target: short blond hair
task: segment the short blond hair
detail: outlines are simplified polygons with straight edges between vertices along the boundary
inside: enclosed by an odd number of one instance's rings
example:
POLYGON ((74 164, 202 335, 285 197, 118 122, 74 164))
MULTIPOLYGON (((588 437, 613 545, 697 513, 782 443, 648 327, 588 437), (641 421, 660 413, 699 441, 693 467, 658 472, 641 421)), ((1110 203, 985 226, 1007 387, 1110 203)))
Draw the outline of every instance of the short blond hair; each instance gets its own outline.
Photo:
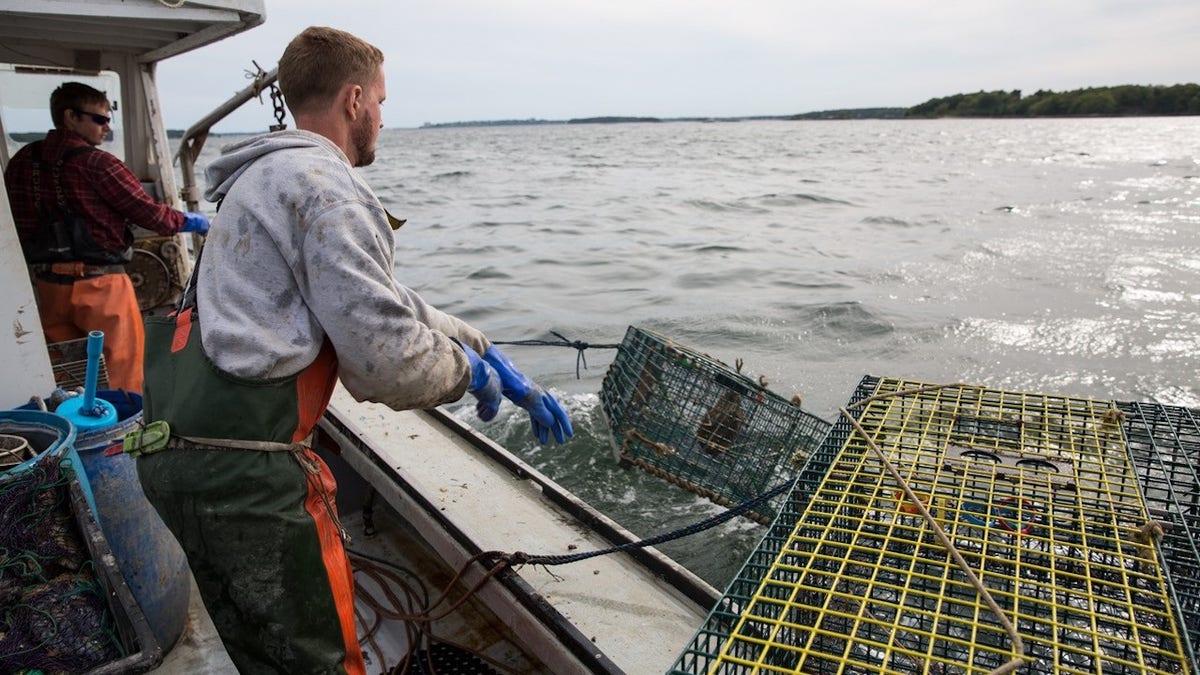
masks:
POLYGON ((329 104, 346 83, 367 87, 378 77, 384 58, 381 50, 352 34, 334 28, 313 26, 301 32, 288 44, 278 64, 278 82, 286 103, 293 114, 314 111, 324 104, 329 104))

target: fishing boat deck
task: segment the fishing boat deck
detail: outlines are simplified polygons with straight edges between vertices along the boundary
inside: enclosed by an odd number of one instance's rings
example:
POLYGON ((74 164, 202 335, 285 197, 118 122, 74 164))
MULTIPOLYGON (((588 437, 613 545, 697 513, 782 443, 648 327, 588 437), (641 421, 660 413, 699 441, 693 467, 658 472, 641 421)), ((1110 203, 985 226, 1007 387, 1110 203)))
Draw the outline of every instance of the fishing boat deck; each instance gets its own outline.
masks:
MULTIPOLYGON (((524 552, 537 555, 562 555, 607 548, 617 540, 632 541, 634 536, 582 503, 528 465, 441 410, 397 412, 380 405, 357 402, 340 386, 333 398, 323 428, 341 437, 342 456, 357 472, 377 484, 383 475, 402 488, 379 493, 405 520, 430 537, 430 544, 456 570, 478 551, 524 552), (606 541, 596 530, 608 532, 606 541), (360 452, 367 446, 374 454, 360 452)), ((559 644, 568 633, 593 645, 599 668, 636 673, 664 673, 719 595, 702 580, 653 550, 641 550, 639 559, 628 553, 611 554, 551 568, 524 565, 507 585, 490 582, 479 593, 497 595, 507 593, 539 598, 544 606, 531 609, 514 600, 510 625, 519 631, 559 633, 545 644, 559 644), (694 589, 686 596, 679 586, 694 589)), ((483 565, 473 565, 466 579, 483 574, 483 565)))
MULTIPOLYGON (((480 551, 524 552, 537 555, 563 555, 603 549, 634 537, 495 444, 441 410, 396 412, 380 405, 357 402, 339 386, 321 427, 338 451, 326 454, 339 482, 339 511, 353 540, 349 547, 437 580, 432 565, 452 573, 465 566, 463 579, 453 596, 485 575, 488 566, 467 561, 480 551), (372 519, 380 534, 364 536, 363 507, 373 489, 377 498, 372 519)), ((481 621, 442 626, 439 632, 467 641, 480 653, 512 651, 511 631, 544 666, 546 672, 578 671, 581 666, 596 672, 664 673, 704 619, 717 591, 651 548, 633 553, 617 553, 552 567, 527 565, 491 579, 478 592, 480 605, 496 612, 499 623, 480 631, 481 621)), ((161 674, 228 673, 232 667, 194 589, 188 625, 182 638, 154 672, 161 674)), ((395 638, 404 632, 387 623, 377 636, 388 662, 394 664, 407 646, 395 638)), ((430 587, 431 596, 443 589, 430 587)))

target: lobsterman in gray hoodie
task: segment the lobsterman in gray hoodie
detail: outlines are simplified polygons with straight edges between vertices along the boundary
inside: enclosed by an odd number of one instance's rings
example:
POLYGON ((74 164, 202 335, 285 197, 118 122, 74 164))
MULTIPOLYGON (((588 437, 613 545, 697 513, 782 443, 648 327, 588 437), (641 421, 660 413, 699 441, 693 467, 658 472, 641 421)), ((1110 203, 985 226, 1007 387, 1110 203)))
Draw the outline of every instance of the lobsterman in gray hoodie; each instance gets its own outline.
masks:
POLYGON ((219 202, 218 212, 180 308, 173 316, 147 319, 144 419, 171 427, 166 451, 135 451, 143 490, 184 548, 206 606, 232 660, 242 673, 366 672, 354 627, 353 582, 333 505, 334 479, 311 445, 311 435, 339 379, 353 397, 399 409, 429 408, 473 394, 480 419, 495 417, 503 395, 528 412, 538 440, 564 442, 573 431, 560 402, 520 372, 479 330, 429 305, 394 278, 393 220, 354 168, 373 162, 386 90, 380 50, 347 32, 313 27, 294 38, 278 62, 279 85, 299 129, 258 136, 229 146, 207 169, 207 199, 219 202))

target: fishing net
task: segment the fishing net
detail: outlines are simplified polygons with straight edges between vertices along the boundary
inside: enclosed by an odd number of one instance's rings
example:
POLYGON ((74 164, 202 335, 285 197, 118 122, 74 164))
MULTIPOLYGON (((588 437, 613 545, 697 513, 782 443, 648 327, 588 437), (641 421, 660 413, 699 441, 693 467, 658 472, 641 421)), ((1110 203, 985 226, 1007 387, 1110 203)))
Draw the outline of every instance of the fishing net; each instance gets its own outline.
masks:
POLYGON ((1129 460, 1118 411, 1108 402, 866 377, 819 450, 810 456, 772 528, 669 673, 988 673, 1017 667, 1021 673, 1190 673, 1184 634, 1152 536, 1153 520, 1140 493, 1138 470, 1129 460))
MULTIPOLYGON (((630 326, 602 385, 601 399, 617 458, 727 507, 746 501, 791 478, 829 429, 829 423, 801 409, 798 400, 788 401, 768 390, 765 386, 718 361, 644 329, 630 326)), ((766 502, 746 515, 768 524, 778 508, 771 502, 766 502)))
POLYGON ((71 507, 70 482, 73 476, 69 460, 48 455, 24 471, 0 473, 0 597, 0 672, 15 672, 26 669, 37 669, 49 672, 83 672, 123 656, 107 601, 107 593, 98 581, 87 547, 79 532, 71 507))

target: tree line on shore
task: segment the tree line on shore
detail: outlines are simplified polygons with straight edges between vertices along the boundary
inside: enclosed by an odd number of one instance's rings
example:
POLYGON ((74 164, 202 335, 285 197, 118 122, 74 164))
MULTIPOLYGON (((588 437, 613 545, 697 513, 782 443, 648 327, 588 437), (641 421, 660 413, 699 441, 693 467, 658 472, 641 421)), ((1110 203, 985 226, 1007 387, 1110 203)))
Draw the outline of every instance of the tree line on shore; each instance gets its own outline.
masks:
POLYGON ((906 109, 904 117, 1006 117, 1195 115, 1200 114, 1200 83, 1166 86, 1151 86, 1129 85, 1087 88, 1063 92, 1040 90, 1029 96, 1022 96, 1021 90, 968 93, 936 98, 906 109))
MULTIPOLYGON (((1169 85, 1128 85, 1086 88, 1060 92, 1041 90, 1025 97, 1020 90, 981 91, 934 98, 911 107, 885 107, 827 110, 788 115, 772 116, 655 118, 651 117, 596 117, 565 120, 523 119, 438 123, 425 123, 422 128, 549 124, 597 124, 634 122, 787 120, 842 119, 889 119, 957 117, 1139 116, 1200 115, 1200 83, 1169 85)), ((43 138, 45 131, 30 132, 9 132, 9 137, 18 142, 27 142, 43 138)), ((168 137, 174 139, 183 136, 183 129, 167 129, 168 137)))
POLYGON ((1150 85, 1128 85, 1086 88, 1061 92, 1041 90, 1025 97, 1020 90, 965 93, 935 98, 911 107, 884 107, 822 110, 791 115, 708 118, 599 117, 564 120, 527 119, 424 124, 423 128, 533 124, 564 124, 693 121, 810 120, 889 119, 955 117, 1016 117, 1200 115, 1200 84, 1189 83, 1168 86, 1150 85))

